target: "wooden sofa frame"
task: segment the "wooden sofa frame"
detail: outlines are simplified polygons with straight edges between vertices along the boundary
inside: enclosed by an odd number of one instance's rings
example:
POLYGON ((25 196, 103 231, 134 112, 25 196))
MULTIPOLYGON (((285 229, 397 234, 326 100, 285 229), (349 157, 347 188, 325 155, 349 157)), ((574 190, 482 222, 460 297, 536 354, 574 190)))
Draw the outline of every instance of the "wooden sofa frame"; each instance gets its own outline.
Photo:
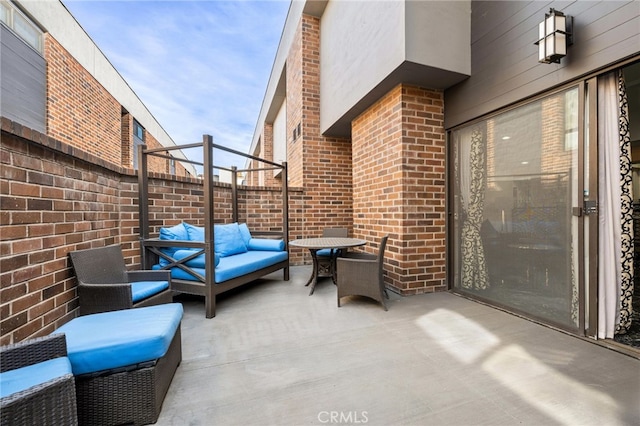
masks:
POLYGON ((139 168, 138 173, 140 238, 141 260, 143 268, 150 269, 161 257, 169 262, 163 269, 177 267, 193 275, 197 280, 185 280, 172 278, 172 290, 181 293, 205 296, 205 314, 207 319, 215 316, 216 296, 222 293, 253 281, 267 274, 283 269, 285 280, 289 281, 289 258, 276 264, 257 270, 245 275, 215 284, 214 239, 213 227, 215 222, 214 197, 214 168, 231 172, 232 212, 232 222, 239 222, 237 173, 250 171, 281 170, 282 176, 282 196, 283 204, 282 231, 256 232, 252 231, 253 236, 279 238, 285 242, 285 249, 288 253, 289 230, 288 225, 288 200, 287 163, 279 164, 215 144, 211 135, 203 135, 203 143, 148 149, 145 144, 138 147, 139 168), (203 147, 203 163, 180 159, 179 161, 203 166, 203 207, 205 238, 204 242, 190 241, 164 240, 157 238, 150 238, 148 156, 175 159, 166 153, 172 150, 194 148, 203 147), (229 168, 214 166, 213 157, 214 148, 266 164, 266 168, 239 170, 235 167, 229 168), (175 260, 159 250, 167 247, 193 248, 200 249, 193 255, 180 260, 175 260), (205 257, 205 276, 200 275, 184 263, 204 253, 205 257))

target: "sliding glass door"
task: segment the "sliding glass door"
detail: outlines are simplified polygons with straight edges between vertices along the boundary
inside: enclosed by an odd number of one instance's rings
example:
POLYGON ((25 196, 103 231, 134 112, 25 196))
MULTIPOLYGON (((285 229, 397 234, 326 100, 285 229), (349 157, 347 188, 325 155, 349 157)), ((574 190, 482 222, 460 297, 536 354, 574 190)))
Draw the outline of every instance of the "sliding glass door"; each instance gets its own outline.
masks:
POLYGON ((582 205, 587 194, 579 193, 579 90, 578 86, 553 94, 452 132, 451 136, 452 170, 451 222, 453 285, 456 291, 569 330, 577 330, 580 322, 578 288, 578 221, 581 211, 572 207, 582 205))

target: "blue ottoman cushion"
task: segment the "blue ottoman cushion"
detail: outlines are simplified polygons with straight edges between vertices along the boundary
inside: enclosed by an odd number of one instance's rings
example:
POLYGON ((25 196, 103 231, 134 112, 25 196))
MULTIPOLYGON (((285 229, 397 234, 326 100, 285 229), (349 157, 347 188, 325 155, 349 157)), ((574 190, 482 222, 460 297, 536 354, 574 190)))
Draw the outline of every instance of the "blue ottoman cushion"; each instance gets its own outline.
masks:
POLYGON ((55 331, 66 334, 68 357, 75 375, 91 373, 118 368, 158 359, 165 355, 183 317, 183 306, 178 303, 166 304, 86 315, 73 319, 55 331))

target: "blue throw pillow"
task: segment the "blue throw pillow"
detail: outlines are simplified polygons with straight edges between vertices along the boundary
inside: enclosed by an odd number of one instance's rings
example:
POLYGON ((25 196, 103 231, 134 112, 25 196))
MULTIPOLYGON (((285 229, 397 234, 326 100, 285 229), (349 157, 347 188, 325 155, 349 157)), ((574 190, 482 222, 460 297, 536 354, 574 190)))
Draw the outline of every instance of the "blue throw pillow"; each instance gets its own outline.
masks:
MULTIPOLYGON (((185 229, 185 224, 181 223, 180 224, 167 228, 164 227, 160 228, 159 237, 160 240, 189 240, 186 227, 185 229)), ((180 247, 164 247, 159 249, 161 252, 173 258, 175 253, 180 247)), ((159 258, 159 264, 164 266, 170 263, 163 258, 159 258)))
POLYGON ((231 256, 231 255, 243 253, 247 251, 247 247, 241 234, 237 223, 231 223, 233 224, 219 225, 214 225, 214 249, 215 253, 222 257, 231 256))
POLYGON ((246 247, 247 246, 248 248, 251 239, 252 237, 250 232, 246 223, 238 224, 240 232, 244 241, 246 247))
POLYGON ((169 228, 164 227, 160 228, 159 236, 160 240, 188 240, 187 230, 185 227, 186 224, 181 223, 169 228))
POLYGON ((204 242, 204 227, 195 226, 184 222, 184 226, 186 229, 189 241, 195 241, 204 242))
POLYGON ((283 240, 269 239, 260 239, 252 238, 248 246, 248 250, 265 251, 284 251, 285 248, 285 244, 283 240))

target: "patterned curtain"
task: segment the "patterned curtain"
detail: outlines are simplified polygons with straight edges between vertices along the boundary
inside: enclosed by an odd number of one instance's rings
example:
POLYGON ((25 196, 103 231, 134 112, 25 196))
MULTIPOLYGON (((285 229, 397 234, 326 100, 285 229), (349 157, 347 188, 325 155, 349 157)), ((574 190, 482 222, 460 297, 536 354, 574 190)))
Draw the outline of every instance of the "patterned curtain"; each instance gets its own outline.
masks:
POLYGON ((631 146, 629 128, 628 102, 623 72, 618 70, 618 91, 619 113, 618 125, 619 129, 620 157, 621 206, 621 243, 622 247, 621 258, 621 272, 619 318, 616 328, 616 334, 623 334, 627 332, 632 323, 632 298, 634 290, 633 263, 633 255, 634 251, 633 242, 634 237, 633 232, 632 184, 631 151, 631 146))
POLYGON ((462 245, 461 249, 462 267, 461 283, 464 288, 469 289, 483 290, 489 287, 488 274, 480 230, 483 219, 484 201, 486 186, 486 157, 483 133, 479 130, 474 130, 471 135, 469 170, 470 175, 468 196, 466 202, 466 217, 462 229, 462 245))
POLYGON ((599 180, 598 297, 598 338, 613 338, 615 334, 624 334, 630 328, 632 317, 633 274, 633 253, 632 180, 627 98, 623 76, 621 70, 598 77, 598 156, 599 180))

